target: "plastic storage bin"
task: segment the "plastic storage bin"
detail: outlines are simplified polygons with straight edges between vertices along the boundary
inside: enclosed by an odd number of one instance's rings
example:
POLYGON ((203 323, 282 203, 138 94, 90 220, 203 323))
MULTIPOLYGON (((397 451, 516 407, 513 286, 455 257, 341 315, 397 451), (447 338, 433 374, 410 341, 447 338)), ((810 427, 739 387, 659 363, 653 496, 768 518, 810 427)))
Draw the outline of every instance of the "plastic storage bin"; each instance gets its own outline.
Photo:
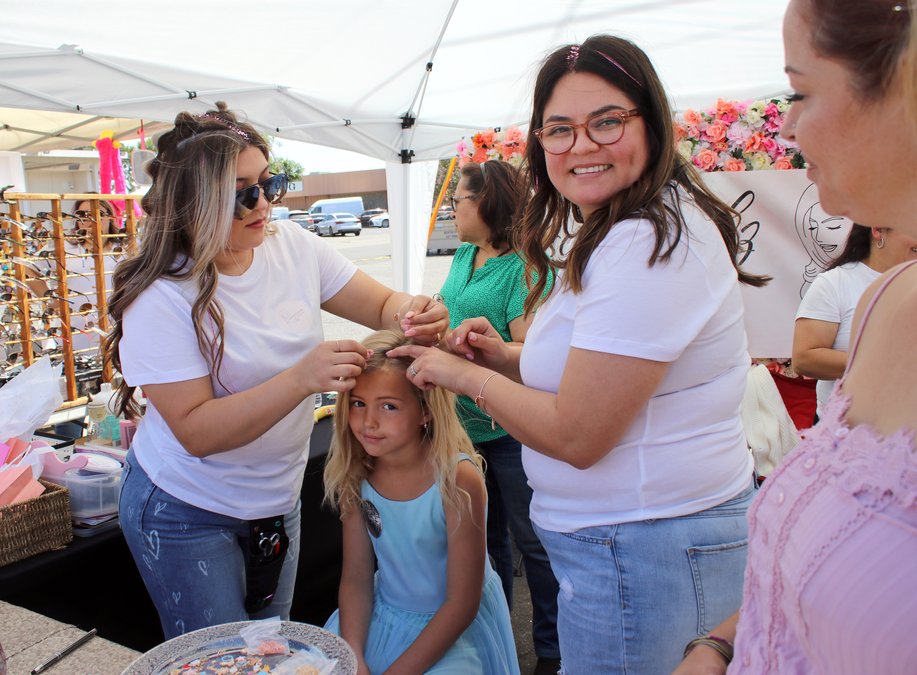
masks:
POLYGON ((65 472, 60 478, 55 478, 54 482, 67 487, 70 493, 70 508, 74 520, 107 516, 117 513, 123 471, 119 469, 110 473, 99 473, 87 471, 83 469, 73 469, 65 472))

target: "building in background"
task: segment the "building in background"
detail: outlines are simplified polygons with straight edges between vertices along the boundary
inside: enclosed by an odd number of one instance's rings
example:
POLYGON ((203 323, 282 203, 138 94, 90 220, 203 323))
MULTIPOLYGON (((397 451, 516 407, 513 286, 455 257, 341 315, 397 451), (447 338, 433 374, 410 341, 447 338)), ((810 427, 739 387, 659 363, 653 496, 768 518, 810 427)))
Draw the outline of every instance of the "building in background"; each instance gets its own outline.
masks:
POLYGON ((308 210, 310 206, 318 200, 346 196, 362 196, 365 209, 380 208, 387 208, 387 189, 385 168, 368 170, 336 173, 323 173, 307 175, 292 183, 281 204, 292 210, 308 210))

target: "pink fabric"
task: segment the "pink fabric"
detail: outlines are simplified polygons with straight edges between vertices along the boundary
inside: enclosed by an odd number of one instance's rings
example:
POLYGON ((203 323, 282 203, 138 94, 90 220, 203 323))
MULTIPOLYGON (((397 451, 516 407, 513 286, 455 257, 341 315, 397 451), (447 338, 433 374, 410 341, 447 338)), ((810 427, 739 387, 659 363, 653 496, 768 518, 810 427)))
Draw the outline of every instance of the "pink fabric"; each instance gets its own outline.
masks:
MULTIPOLYGON (((844 421, 850 403, 838 384, 818 426, 804 433, 804 440, 767 479, 749 511, 749 547, 742 608, 733 661, 727 673, 833 674, 898 673, 912 675, 917 672, 917 539, 917 456, 914 433, 905 429, 884 437, 866 424, 849 428, 844 421)), ((874 305, 884 287, 873 298, 874 305)))

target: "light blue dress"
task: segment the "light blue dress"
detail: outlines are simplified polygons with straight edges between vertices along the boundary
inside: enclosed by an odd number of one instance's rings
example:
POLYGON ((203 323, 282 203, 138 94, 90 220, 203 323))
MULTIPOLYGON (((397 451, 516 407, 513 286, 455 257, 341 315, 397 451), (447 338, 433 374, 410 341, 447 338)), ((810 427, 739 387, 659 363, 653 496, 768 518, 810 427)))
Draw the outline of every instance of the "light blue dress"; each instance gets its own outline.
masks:
MULTIPOLYGON (((365 480, 361 486, 361 497, 372 506, 364 505, 364 514, 370 513, 375 524, 367 527, 378 563, 375 579, 374 602, 364 657, 372 675, 382 673, 412 644, 445 600, 447 575, 447 542, 446 519, 439 486, 435 484, 417 498, 407 501, 393 501, 383 497, 365 480)), ((439 675, 518 675, 519 671, 509 612, 500 580, 487 560, 482 598, 477 615, 452 648, 427 672, 439 675)), ((340 634, 339 616, 336 610, 326 624, 325 629, 340 634)))

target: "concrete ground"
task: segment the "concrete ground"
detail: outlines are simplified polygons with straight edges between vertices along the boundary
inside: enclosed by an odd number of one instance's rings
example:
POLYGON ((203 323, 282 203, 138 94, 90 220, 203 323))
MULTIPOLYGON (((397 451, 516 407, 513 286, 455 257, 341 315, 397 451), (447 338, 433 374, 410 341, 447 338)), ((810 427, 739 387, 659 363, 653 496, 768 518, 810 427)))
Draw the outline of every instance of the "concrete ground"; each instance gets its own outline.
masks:
POLYGON ((531 599, 523 568, 521 572, 522 576, 515 577, 513 588, 513 604, 511 614, 511 618, 521 675, 531 675, 537 660, 534 650, 531 633, 532 627, 532 608, 531 599))

